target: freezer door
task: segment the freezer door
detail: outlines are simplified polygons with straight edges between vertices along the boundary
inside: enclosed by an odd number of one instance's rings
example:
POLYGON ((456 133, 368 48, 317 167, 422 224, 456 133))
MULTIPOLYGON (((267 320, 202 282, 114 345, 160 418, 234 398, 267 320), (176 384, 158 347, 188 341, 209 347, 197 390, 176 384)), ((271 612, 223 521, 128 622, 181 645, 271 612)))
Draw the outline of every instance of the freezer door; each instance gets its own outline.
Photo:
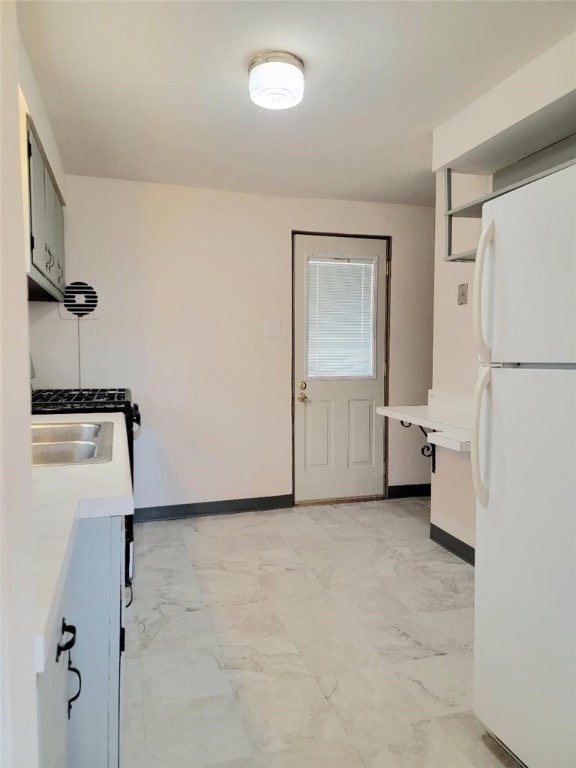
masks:
POLYGON ((483 347, 482 337, 491 351, 483 362, 576 363, 576 165, 486 203, 483 209, 483 232, 491 235, 485 243, 485 259, 480 252, 476 264, 475 282, 479 287, 476 295, 481 297, 479 311, 474 313, 476 323, 481 329, 476 335, 480 355, 483 347))
POLYGON ((576 370, 554 370, 494 369, 483 394, 479 436, 480 472, 488 493, 487 506, 477 503, 476 530, 474 710, 483 724, 530 768, 574 768, 576 760, 576 370))

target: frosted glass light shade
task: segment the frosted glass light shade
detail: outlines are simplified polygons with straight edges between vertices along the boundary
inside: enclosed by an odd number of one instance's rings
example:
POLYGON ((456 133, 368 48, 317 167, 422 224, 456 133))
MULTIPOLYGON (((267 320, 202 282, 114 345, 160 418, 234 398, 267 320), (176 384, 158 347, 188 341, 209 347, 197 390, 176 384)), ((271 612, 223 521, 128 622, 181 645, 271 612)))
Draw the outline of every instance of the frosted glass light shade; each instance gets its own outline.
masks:
POLYGON ((249 91, 251 100, 256 104, 264 108, 277 110, 290 108, 296 106, 302 101, 304 90, 304 69, 303 62, 294 55, 284 52, 265 52, 257 55, 252 61, 249 68, 249 91))

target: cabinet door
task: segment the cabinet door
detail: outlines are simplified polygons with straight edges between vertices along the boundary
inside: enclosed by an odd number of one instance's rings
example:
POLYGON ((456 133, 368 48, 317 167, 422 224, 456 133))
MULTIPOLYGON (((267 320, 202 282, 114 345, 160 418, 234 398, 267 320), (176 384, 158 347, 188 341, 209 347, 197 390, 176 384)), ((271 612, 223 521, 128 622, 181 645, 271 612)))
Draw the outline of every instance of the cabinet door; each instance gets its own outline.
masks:
POLYGON ((45 167, 44 161, 33 133, 28 130, 29 154, 29 178, 30 200, 31 232, 31 245, 32 263, 45 275, 48 258, 46 235, 45 167))
POLYGON ((37 696, 39 735, 40 768, 65 768, 69 765, 68 758, 68 708, 69 688, 68 653, 62 653, 56 662, 57 645, 60 640, 69 638, 62 638, 59 631, 64 618, 70 622, 70 617, 66 610, 66 598, 64 598, 57 613, 58 619, 54 634, 49 643, 49 654, 45 669, 37 678, 37 696))
POLYGON ((56 219, 55 225, 56 231, 56 267, 57 271, 56 276, 56 285, 63 291, 65 287, 65 264, 64 241, 64 211, 59 199, 56 197, 55 211, 56 219))
MULTIPOLYGON (((82 677, 82 693, 73 704, 70 717, 68 736, 68 757, 70 765, 85 768, 118 768, 119 664, 120 602, 121 566, 120 519, 103 517, 80 519, 72 554, 69 575, 69 610, 77 625, 77 640, 71 655, 73 665, 79 669, 82 677)), ((70 679, 70 694, 77 692, 75 680, 70 679)))
POLYGON ((57 285, 58 280, 57 257, 57 242, 56 209, 59 202, 48 170, 45 168, 44 178, 45 190, 46 212, 46 234, 47 252, 46 275, 52 284, 57 285))

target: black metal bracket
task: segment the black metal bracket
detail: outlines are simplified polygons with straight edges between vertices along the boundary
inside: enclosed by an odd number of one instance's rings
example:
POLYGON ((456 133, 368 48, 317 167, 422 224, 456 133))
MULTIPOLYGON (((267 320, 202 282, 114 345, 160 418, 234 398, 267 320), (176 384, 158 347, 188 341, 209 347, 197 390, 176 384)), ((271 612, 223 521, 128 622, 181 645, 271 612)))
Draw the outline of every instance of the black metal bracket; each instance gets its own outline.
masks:
POLYGON ((56 662, 58 662, 62 653, 71 650, 74 646, 76 642, 76 637, 77 631, 75 626, 71 624, 67 624, 65 618, 62 619, 61 635, 68 634, 70 635, 70 639, 66 642, 57 644, 56 662))
POLYGON ((78 668, 74 667, 72 664, 71 654, 69 654, 68 661, 68 670, 77 676, 78 688, 77 692, 75 695, 68 699, 68 719, 72 718, 71 717, 71 713, 73 704, 77 701, 80 696, 82 689, 82 679, 81 674, 78 668))
MULTIPOLYGON (((431 465, 432 473, 435 473, 436 467, 436 448, 435 444, 427 443, 421 448, 421 454, 425 457, 431 459, 431 465)), ((437 430, 431 430, 428 433, 421 425, 417 425, 426 438, 430 433, 437 430)), ((400 422, 403 427, 409 428, 413 426, 412 422, 401 421, 400 422)))

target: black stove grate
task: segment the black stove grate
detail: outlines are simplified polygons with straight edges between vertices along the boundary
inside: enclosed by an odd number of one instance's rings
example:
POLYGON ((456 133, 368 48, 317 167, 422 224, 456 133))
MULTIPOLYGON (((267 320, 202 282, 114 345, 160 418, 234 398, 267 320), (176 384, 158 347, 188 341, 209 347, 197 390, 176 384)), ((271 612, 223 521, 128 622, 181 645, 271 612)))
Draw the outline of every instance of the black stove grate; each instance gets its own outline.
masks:
POLYGON ((93 405, 99 407, 104 406, 123 405, 131 403, 131 391, 125 388, 113 389, 100 388, 98 389, 40 389, 32 392, 32 405, 33 409, 44 406, 78 406, 93 405))

